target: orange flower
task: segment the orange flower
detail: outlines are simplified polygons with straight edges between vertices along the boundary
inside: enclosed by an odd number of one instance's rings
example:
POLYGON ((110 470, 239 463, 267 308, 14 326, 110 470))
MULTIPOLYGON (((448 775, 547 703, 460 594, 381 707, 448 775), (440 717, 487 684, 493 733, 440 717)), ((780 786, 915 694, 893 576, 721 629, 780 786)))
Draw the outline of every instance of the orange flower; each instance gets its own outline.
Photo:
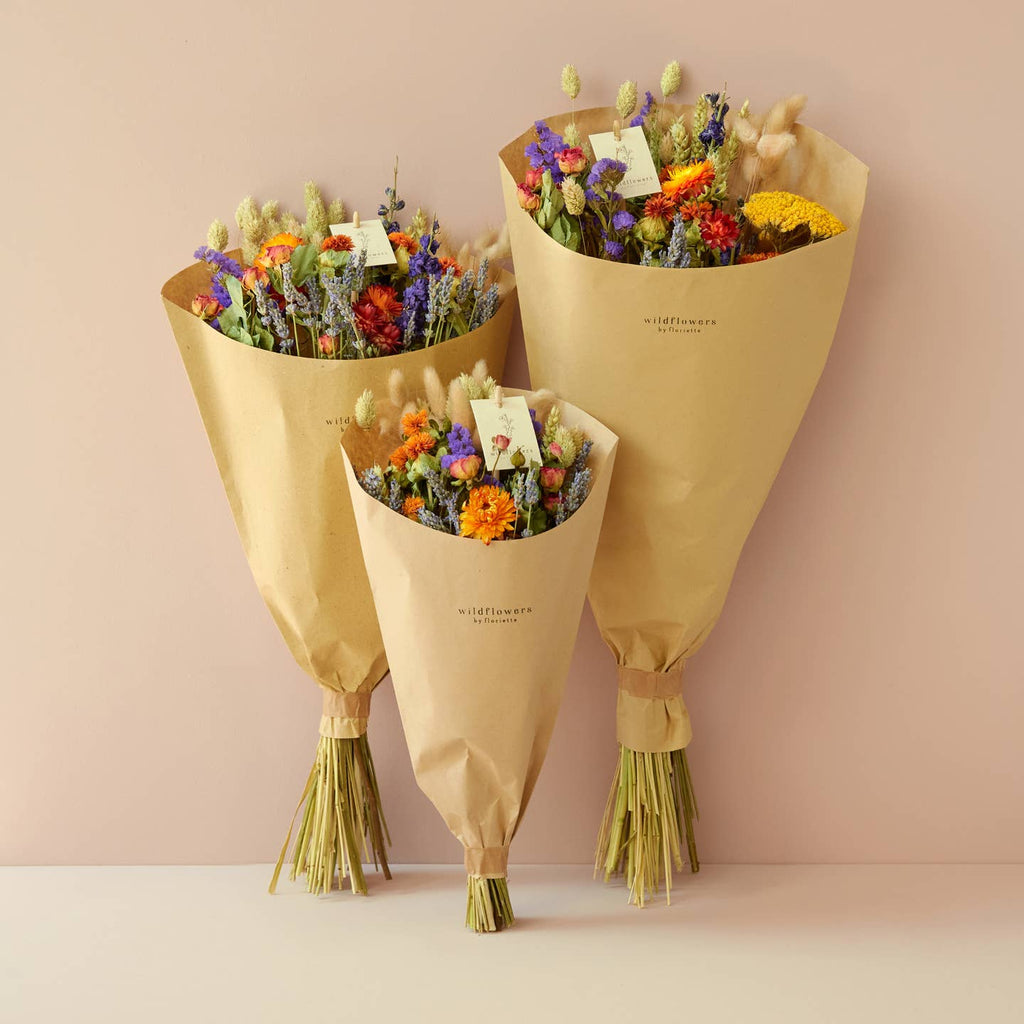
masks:
POLYGON ((405 445, 401 445, 392 452, 389 458, 390 463, 396 470, 404 470, 410 458, 410 453, 405 445))
POLYGON ((205 321, 213 319, 220 312, 222 307, 217 299, 207 294, 197 294, 192 301, 192 313, 205 321))
POLYGON ((265 288, 270 284, 270 280, 269 275, 263 267, 254 265, 245 269, 242 279, 243 288, 249 291, 255 291, 257 283, 265 288))
POLYGON ((255 265, 265 268, 277 266, 289 261, 295 248, 302 244, 302 240, 298 236, 285 232, 275 235, 264 243, 254 261, 255 265))
POLYGON ((349 236, 342 234, 332 235, 324 239, 321 245, 321 252, 334 251, 342 252, 349 251, 353 251, 354 247, 352 240, 349 236))
POLYGON ((386 285, 373 284, 368 286, 359 297, 359 301, 370 301, 388 320, 392 320, 402 312, 403 307, 401 302, 397 300, 397 294, 394 288, 386 285))
POLYGON ((657 194, 646 199, 643 216, 654 219, 668 220, 673 217, 675 210, 672 200, 663 194, 657 194))
POLYGON ((425 502, 421 497, 411 496, 404 500, 402 508, 402 514, 411 519, 418 521, 418 513, 420 509, 424 507, 425 502))
POLYGON ((778 256, 778 252, 755 252, 742 255, 735 261, 739 264, 749 264, 758 262, 778 256))
POLYGON ((699 220, 709 216, 712 212, 712 207, 710 203, 692 200, 679 205, 679 212, 685 221, 699 220))
POLYGON ((461 277, 463 273, 463 269, 459 263, 452 257, 440 257, 439 262, 442 271, 453 268, 455 277, 461 277))
POLYGON ((472 490, 460 513, 461 536, 481 539, 486 544, 510 531, 514 531, 517 513, 512 497, 505 491, 498 487, 490 485, 483 485, 472 490))
POLYGON ((427 425, 429 417, 428 410, 423 409, 418 412, 404 414, 401 420, 401 427, 403 436, 407 438, 425 429, 427 425))
POLYGON ((436 441, 431 434, 423 431, 419 431, 411 435, 406 441, 404 446, 410 459, 415 459, 419 454, 431 452, 436 447, 436 441))
POLYGON ((663 193, 674 201, 694 198, 699 195, 715 180, 715 169, 709 159, 685 165, 668 165, 661 171, 662 189, 663 193))
POLYGON ((388 235, 389 240, 395 249, 404 248, 410 255, 414 255, 418 252, 419 244, 410 236, 402 232, 393 232, 388 235))

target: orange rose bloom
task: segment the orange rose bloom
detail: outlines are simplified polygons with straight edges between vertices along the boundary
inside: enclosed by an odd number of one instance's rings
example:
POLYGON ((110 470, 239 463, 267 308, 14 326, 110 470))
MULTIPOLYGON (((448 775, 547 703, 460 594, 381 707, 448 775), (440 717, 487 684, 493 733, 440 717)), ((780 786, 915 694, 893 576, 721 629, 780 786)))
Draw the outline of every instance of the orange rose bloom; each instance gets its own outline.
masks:
POLYGON ((402 508, 402 514, 412 520, 418 521, 418 511, 423 508, 425 503, 423 499, 419 497, 411 496, 404 500, 402 508))
POLYGON ((429 417, 429 413, 425 408, 418 412, 405 414, 401 420, 401 427, 403 436, 407 438, 425 429, 427 425, 429 417))
POLYGON ((514 532, 517 515, 515 504, 510 494, 498 487, 490 485, 483 485, 472 490, 460 513, 461 535, 482 540, 486 544, 510 531, 514 532))
POLYGON ((715 169, 709 159, 685 165, 668 165, 661 171, 662 191, 667 197, 676 202, 697 197, 715 180, 715 169))
POLYGON ((739 264, 749 264, 758 262, 778 256, 778 252, 756 252, 742 255, 735 261, 739 264))
POLYGON ((259 253, 254 260, 255 265, 265 268, 277 266, 289 261, 294 250, 303 243, 300 237, 284 232, 276 235, 264 242, 259 253))

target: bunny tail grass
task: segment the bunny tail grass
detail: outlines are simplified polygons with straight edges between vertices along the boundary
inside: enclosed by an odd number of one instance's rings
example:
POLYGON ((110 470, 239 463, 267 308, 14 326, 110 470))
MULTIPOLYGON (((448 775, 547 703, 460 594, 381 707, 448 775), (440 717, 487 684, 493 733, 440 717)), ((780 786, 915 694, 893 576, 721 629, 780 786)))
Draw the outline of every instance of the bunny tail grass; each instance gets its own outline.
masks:
POLYGON ((507 878, 484 878, 477 875, 467 875, 467 899, 466 926, 478 933, 499 931, 512 925, 515 920, 509 896, 507 878))
POLYGON ((683 868, 682 853, 684 838, 691 871, 696 873, 699 868, 693 825, 698 816, 685 749, 652 753, 634 751, 620 744, 620 754, 597 844, 595 876, 602 872, 606 882, 619 873, 624 875, 629 891, 629 901, 641 907, 659 890, 664 878, 667 903, 671 903, 672 872, 683 868))
POLYGON ((366 895, 367 891, 362 862, 371 858, 387 879, 391 878, 385 847, 391 842, 381 807, 380 796, 368 740, 365 734, 355 738, 320 737, 316 758, 280 854, 269 888, 274 893, 287 852, 296 820, 301 809, 302 816, 292 853, 291 880, 305 873, 309 893, 327 893, 332 889, 336 873, 340 890, 347 875, 352 892, 366 895))

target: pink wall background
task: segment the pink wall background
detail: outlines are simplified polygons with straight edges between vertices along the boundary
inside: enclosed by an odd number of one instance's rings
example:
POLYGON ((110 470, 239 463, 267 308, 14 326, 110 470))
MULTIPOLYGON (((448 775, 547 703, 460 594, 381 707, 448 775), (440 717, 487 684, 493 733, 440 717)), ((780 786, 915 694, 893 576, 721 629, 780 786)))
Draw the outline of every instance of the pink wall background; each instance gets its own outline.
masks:
MULTIPOLYGON (((708 861, 1018 861, 1024 858, 1022 587, 1019 285, 1020 229, 1013 172, 1023 165, 1017 120, 1020 8, 992 2, 931 7, 924 22, 896 3, 800 4, 790 17, 746 0, 708 10, 710 21, 651 2, 562 10, 463 3, 369 5, 228 3, 46 5, 9 0, 0 18, 10 49, 2 75, 6 241, 2 251, 4 372, 0 691, 0 863, 268 861, 275 856, 313 755, 320 696, 290 660, 253 586, 157 290, 185 262, 216 214, 227 220, 245 192, 298 204, 306 176, 372 213, 398 151, 407 200, 437 209, 457 235, 501 218, 496 151, 534 118, 563 109, 558 70, 574 59, 584 80, 583 105, 609 102, 624 76, 654 88, 666 59, 683 61, 687 94, 722 84, 762 108, 785 91, 810 94, 805 121, 838 139, 873 168, 857 263, 832 357, 801 431, 745 551, 722 622, 688 674, 702 856, 708 861)), ((515 848, 519 861, 588 861, 613 762, 614 669, 587 612, 550 758, 515 848)), ((372 735, 399 861, 459 861, 461 852, 413 781, 389 685, 376 697, 372 735)), ((517 336, 508 381, 526 383, 525 359, 517 336)))

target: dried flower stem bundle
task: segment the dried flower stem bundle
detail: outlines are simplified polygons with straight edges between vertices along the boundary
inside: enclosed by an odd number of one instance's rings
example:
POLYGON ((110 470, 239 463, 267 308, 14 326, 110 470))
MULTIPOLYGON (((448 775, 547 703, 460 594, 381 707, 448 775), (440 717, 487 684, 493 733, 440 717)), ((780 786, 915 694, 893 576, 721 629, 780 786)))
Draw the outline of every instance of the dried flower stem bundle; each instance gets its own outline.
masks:
POLYGON ((514 924, 515 919, 509 896, 507 878, 484 878, 470 874, 467 878, 467 897, 466 926, 478 933, 499 931, 514 924))
POLYGON ((685 841, 691 871, 695 873, 699 868, 693 824, 698 815, 685 749, 653 753, 634 751, 620 744, 620 754, 598 839, 594 874, 602 873, 605 881, 622 874, 628 886, 630 902, 643 907, 650 896, 658 892, 664 879, 667 903, 671 902, 672 872, 683 868, 682 848, 685 841))
MULTIPOLYGON (((299 804, 303 812, 293 849, 290 877, 294 881, 300 873, 306 875, 308 893, 328 893, 332 888, 337 874, 339 890, 348 876, 351 892, 366 895, 367 889, 361 862, 372 859, 387 879, 391 878, 386 852, 391 840, 382 811, 379 790, 367 737, 363 734, 357 738, 320 737, 315 761, 299 804)), ((272 894, 275 890, 291 838, 290 827, 269 887, 272 894)))

